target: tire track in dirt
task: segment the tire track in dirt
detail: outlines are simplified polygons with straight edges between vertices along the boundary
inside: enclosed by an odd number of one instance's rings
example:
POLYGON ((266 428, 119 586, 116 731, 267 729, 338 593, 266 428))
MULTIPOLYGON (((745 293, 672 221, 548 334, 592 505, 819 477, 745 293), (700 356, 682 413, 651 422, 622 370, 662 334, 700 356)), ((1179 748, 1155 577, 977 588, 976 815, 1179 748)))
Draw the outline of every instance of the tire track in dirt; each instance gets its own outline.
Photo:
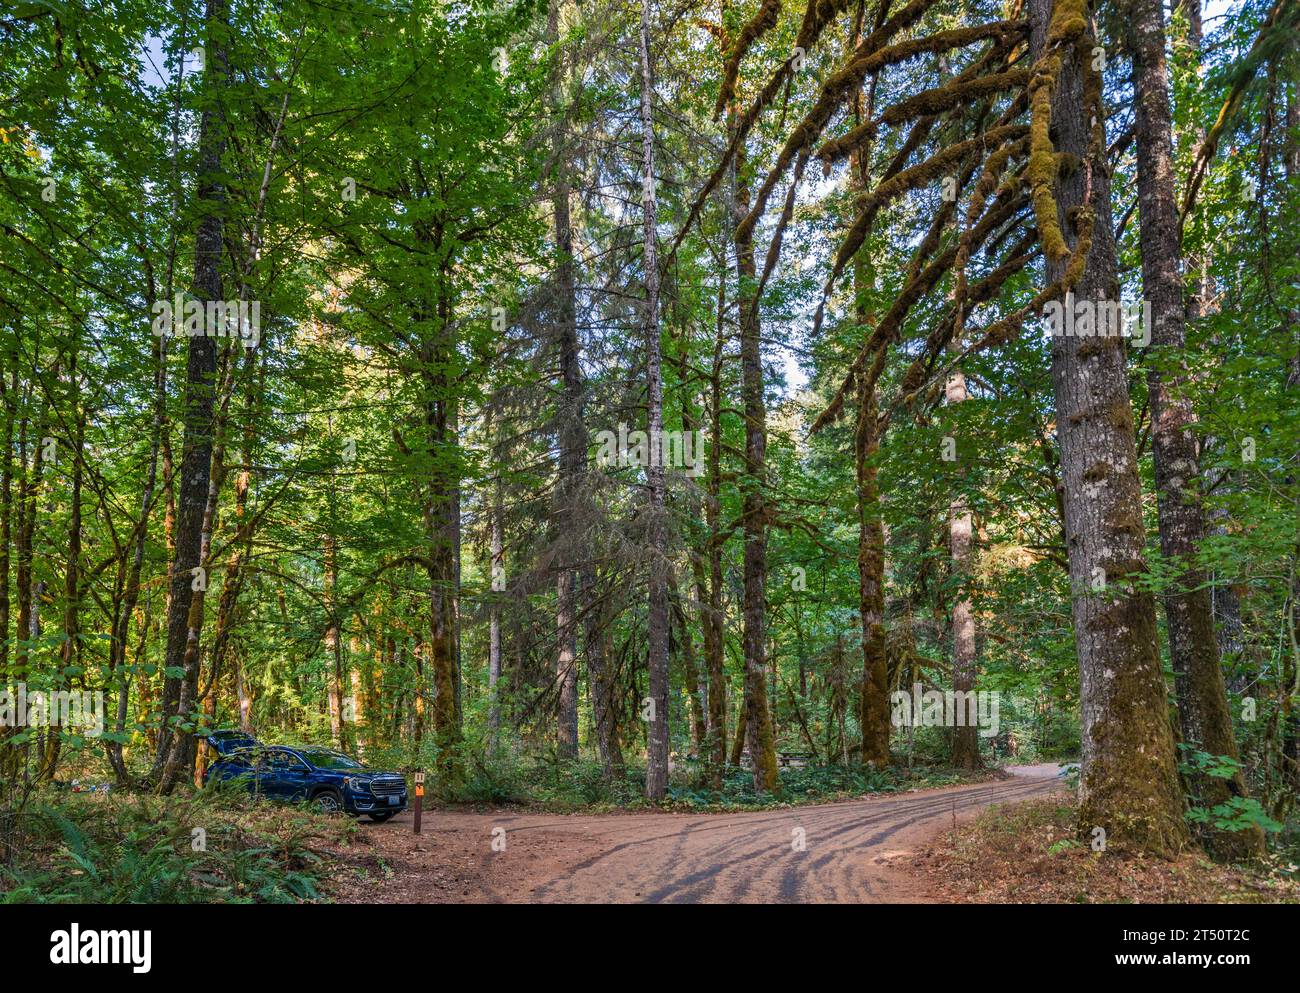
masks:
POLYGON ((409 812, 386 825, 363 828, 369 844, 355 846, 344 854, 365 869, 368 848, 386 878, 344 887, 338 897, 345 902, 678 903, 794 903, 927 902, 934 898, 921 882, 891 863, 914 851, 939 832, 991 804, 1021 800, 1062 788, 1055 766, 1019 770, 1011 780, 764 812, 715 814, 530 815, 433 810, 424 814, 424 834, 412 835, 409 812), (795 850, 795 828, 803 828, 804 851, 795 850), (493 851, 494 828, 498 845, 504 837, 504 851, 493 851))
POLYGON ((904 798, 889 804, 890 809, 864 816, 857 810, 847 810, 836 819, 821 815, 824 810, 838 812, 837 807, 858 807, 856 803, 828 807, 798 808, 783 812, 787 825, 805 828, 807 850, 795 852, 790 830, 774 836, 771 831, 758 831, 739 840, 750 845, 745 854, 720 864, 710 859, 696 859, 694 871, 647 895, 648 902, 707 902, 718 882, 736 875, 732 870, 746 869, 745 876, 735 880, 731 891, 716 898, 722 902, 743 902, 754 886, 778 891, 776 902, 832 902, 845 888, 831 885, 825 877, 828 871, 835 871, 846 855, 858 856, 864 847, 878 846, 898 831, 956 811, 960 814, 996 802, 1005 802, 1041 792, 1038 785, 1009 784, 964 794, 946 794, 932 800, 904 798), (815 900, 801 899, 802 891, 810 891, 819 886, 824 890, 815 900), (884 828, 864 838, 866 828, 879 825, 884 828), (908 816, 900 821, 896 805, 904 806, 908 816), (809 860, 812 853, 828 847, 832 850, 809 860), (780 881, 770 884, 769 878, 780 871, 780 881), (708 883, 692 891, 685 889, 696 883, 708 883), (817 813, 812 818, 801 816, 809 810, 817 813))

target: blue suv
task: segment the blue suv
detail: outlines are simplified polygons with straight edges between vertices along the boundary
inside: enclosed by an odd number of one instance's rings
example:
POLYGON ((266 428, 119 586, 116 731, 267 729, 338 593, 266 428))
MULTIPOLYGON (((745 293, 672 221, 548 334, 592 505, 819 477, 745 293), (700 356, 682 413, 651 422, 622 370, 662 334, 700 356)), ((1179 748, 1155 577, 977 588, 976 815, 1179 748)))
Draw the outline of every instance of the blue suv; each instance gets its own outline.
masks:
POLYGON ((342 811, 355 816, 364 815, 381 824, 407 808, 407 785, 401 774, 372 770, 341 752, 319 747, 258 746, 231 751, 212 763, 205 772, 204 781, 240 781, 252 792, 286 802, 311 802, 324 812, 332 813, 342 811))

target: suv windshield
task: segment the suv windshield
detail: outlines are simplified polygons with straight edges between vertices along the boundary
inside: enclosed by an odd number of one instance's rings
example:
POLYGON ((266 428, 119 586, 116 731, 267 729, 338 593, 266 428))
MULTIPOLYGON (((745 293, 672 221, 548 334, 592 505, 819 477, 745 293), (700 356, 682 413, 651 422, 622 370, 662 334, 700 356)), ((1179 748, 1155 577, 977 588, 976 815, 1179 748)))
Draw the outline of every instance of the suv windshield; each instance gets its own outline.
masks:
POLYGON ((360 763, 341 753, 324 750, 305 750, 300 753, 314 767, 322 769, 360 769, 364 768, 360 763))

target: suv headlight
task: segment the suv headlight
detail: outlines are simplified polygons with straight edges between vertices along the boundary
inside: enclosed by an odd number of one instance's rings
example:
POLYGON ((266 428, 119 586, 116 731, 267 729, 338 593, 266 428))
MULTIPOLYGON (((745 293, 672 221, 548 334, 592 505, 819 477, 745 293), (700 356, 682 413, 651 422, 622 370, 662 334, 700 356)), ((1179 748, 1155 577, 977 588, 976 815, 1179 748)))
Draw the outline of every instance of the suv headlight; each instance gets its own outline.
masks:
POLYGON ((345 785, 355 792, 362 793, 370 793, 370 784, 369 780, 357 778, 345 778, 345 785))

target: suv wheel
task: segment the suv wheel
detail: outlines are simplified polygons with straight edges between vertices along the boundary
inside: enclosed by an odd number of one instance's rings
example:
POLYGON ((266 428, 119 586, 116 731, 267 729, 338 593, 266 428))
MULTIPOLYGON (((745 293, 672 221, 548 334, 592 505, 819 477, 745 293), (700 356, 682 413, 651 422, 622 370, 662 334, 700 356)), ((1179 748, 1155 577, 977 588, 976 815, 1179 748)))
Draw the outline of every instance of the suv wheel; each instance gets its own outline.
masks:
POLYGON ((326 814, 336 814, 342 811, 343 807, 341 795, 335 790, 326 788, 313 796, 312 801, 317 808, 319 812, 326 814))

